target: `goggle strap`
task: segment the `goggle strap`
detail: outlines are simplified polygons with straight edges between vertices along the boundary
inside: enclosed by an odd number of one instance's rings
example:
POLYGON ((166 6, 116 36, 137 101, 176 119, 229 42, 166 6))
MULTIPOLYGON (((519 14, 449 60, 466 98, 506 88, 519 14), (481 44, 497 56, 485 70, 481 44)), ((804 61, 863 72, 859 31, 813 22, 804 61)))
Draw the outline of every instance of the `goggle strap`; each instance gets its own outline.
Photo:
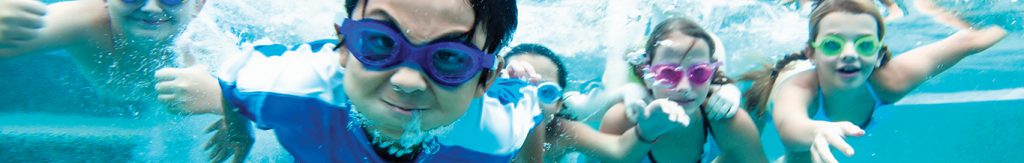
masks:
POLYGON ((490 56, 494 59, 491 60, 492 64, 493 65, 489 68, 492 70, 497 70, 500 65, 499 66, 499 62, 497 62, 497 58, 496 55, 492 55, 490 56))

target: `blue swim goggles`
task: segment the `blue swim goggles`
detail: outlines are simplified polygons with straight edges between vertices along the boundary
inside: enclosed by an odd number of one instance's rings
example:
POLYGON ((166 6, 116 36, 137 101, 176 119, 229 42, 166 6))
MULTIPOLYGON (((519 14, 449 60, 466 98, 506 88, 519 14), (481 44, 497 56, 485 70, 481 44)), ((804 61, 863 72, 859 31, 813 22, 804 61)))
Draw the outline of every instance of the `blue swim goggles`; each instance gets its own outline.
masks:
POLYGON ((562 88, 556 84, 552 82, 546 82, 539 84, 537 87, 537 94, 540 101, 544 104, 552 104, 562 97, 562 88))
POLYGON ((414 45, 391 24, 377 20, 367 19, 357 20, 345 19, 341 25, 336 25, 340 40, 346 47, 363 65, 372 70, 382 70, 392 68, 399 65, 417 68, 423 71, 434 81, 444 86, 453 87, 461 85, 474 77, 476 73, 485 70, 496 70, 498 66, 496 56, 488 54, 471 44, 457 41, 437 41, 424 45, 414 45))

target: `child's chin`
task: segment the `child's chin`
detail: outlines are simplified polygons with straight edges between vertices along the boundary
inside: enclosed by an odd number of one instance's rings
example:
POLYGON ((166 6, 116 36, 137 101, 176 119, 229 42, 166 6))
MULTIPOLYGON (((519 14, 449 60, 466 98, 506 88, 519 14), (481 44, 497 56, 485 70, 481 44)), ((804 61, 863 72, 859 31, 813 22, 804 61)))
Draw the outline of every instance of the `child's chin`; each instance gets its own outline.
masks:
POLYGON ((153 41, 168 40, 171 38, 174 33, 169 31, 161 30, 157 30, 137 29, 132 29, 128 31, 126 31, 127 35, 136 40, 151 40, 153 41))

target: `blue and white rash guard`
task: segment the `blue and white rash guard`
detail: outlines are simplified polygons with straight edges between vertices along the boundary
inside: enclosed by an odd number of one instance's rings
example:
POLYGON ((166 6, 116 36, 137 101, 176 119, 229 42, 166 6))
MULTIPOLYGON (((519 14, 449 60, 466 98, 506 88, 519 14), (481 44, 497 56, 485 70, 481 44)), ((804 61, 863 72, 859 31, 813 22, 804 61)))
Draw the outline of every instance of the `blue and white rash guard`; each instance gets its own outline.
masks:
MULTIPOLYGON (((240 113, 251 120, 261 129, 272 129, 283 147, 299 162, 385 162, 374 150, 361 125, 349 125, 353 119, 350 115, 351 108, 343 88, 344 70, 340 65, 340 54, 332 50, 337 40, 321 40, 293 47, 274 45, 251 46, 240 55, 224 64, 217 74, 226 101, 240 113)), ((416 162, 509 162, 521 147, 530 131, 540 123, 542 116, 535 97, 535 88, 517 80, 499 79, 488 91, 484 97, 473 99, 470 107, 463 116, 452 124, 452 128, 447 134, 439 136, 435 141, 440 147, 434 152, 420 151, 415 158, 416 162)))

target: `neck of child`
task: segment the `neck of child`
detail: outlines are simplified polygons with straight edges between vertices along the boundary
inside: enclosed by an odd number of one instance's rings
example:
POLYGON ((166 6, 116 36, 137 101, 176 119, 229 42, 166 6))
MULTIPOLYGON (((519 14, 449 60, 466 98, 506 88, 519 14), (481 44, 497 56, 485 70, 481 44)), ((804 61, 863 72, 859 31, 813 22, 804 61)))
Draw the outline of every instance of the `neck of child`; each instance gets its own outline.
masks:
POLYGON ((854 102, 855 104, 857 98, 850 98, 854 97, 863 95, 866 96, 870 93, 867 90, 866 83, 858 86, 846 88, 838 88, 834 86, 823 85, 820 87, 822 95, 825 99, 825 101, 832 101, 832 103, 847 103, 854 102))

